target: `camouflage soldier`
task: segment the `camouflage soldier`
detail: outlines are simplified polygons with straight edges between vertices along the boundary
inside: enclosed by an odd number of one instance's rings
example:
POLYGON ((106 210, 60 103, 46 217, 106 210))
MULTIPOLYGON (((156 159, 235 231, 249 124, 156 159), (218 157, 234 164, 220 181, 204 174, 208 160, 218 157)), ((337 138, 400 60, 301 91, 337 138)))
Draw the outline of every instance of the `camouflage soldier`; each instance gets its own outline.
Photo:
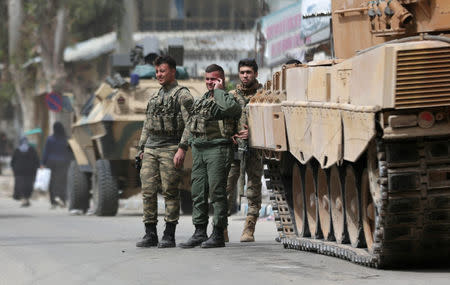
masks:
POLYGON ((147 107, 146 116, 139 144, 141 150, 142 168, 140 173, 142 185, 143 205, 144 214, 143 219, 146 234, 141 241, 137 242, 136 247, 149 247, 157 245, 162 248, 169 247, 175 247, 175 229, 179 219, 180 203, 180 195, 178 187, 181 177, 185 154, 188 148, 188 141, 189 131, 185 126, 190 116, 194 99, 187 88, 179 85, 175 79, 176 65, 175 60, 169 56, 162 56, 155 59, 156 77, 162 87, 159 91, 150 97, 147 107), (166 225, 163 237, 159 243, 156 229, 157 219, 157 191, 161 189, 165 200, 165 219, 166 225))
MULTIPOLYGON (((243 153, 240 158, 245 160, 243 164, 248 177, 246 194, 248 202, 248 211, 246 220, 240 242, 254 242, 254 233, 255 227, 261 206, 261 178, 263 170, 262 158, 257 152, 250 149, 250 151, 243 153)), ((254 59, 244 59, 239 62, 238 66, 239 76, 241 83, 237 85, 236 90, 231 91, 240 104, 243 111, 239 121, 238 127, 239 133, 232 137, 236 143, 247 145, 248 135, 248 122, 247 113, 245 108, 251 99, 262 86, 257 80, 258 71, 258 67, 254 59)), ((241 172, 241 161, 235 159, 232 163, 230 172, 228 176, 227 188, 227 192, 229 204, 234 202, 235 187, 241 172)))
POLYGON ((195 101, 189 126, 191 133, 190 141, 193 155, 192 182, 191 190, 193 202, 193 212, 192 219, 196 229, 191 238, 185 243, 179 245, 184 248, 191 248, 199 245, 203 248, 224 247, 224 230, 227 226, 227 205, 226 188, 227 178, 232 159, 232 135, 237 132, 236 123, 241 114, 241 108, 232 95, 225 92, 223 87, 225 82, 223 69, 214 63, 206 68, 205 80, 208 92, 195 101), (206 232, 208 221, 208 195, 214 208, 213 231, 208 239, 206 232))

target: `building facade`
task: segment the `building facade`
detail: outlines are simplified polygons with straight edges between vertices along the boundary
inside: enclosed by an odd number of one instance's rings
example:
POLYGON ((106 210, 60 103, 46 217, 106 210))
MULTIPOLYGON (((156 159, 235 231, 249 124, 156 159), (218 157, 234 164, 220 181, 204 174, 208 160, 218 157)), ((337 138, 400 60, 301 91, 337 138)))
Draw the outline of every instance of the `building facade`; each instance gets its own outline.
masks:
POLYGON ((170 31, 193 30, 248 30, 253 28, 256 19, 264 14, 264 1, 256 0, 229 0, 225 1, 221 0, 173 0, 169 1, 151 0, 138 0, 139 22, 138 26, 140 31, 170 31))

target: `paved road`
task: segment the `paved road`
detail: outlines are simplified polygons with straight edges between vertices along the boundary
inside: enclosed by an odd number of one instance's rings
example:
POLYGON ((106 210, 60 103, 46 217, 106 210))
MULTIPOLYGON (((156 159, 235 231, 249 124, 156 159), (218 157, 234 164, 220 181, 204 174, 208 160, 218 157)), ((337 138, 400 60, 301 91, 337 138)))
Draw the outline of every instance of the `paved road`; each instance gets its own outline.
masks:
MULTIPOLYGON (((243 216, 232 216, 230 223, 230 230, 231 241, 226 248, 216 249, 159 249, 155 248, 145 249, 136 248, 135 243, 143 231, 139 213, 131 210, 124 210, 116 217, 69 216, 66 209, 50 210, 46 199, 33 200, 30 208, 20 208, 18 202, 11 200, 4 188, 6 184, 0 183, 0 218, 0 285, 21 284, 121 284, 298 284, 384 284, 448 284, 450 279, 450 269, 398 271, 384 271, 358 266, 335 258, 291 250, 286 250, 273 240, 275 233, 273 221, 260 220, 257 225, 256 243, 244 244, 238 242, 243 222, 243 216)), ((185 241, 191 234, 193 230, 189 216, 183 216, 177 229, 177 242, 185 241)), ((159 223, 158 230, 162 232, 163 223, 159 223)))

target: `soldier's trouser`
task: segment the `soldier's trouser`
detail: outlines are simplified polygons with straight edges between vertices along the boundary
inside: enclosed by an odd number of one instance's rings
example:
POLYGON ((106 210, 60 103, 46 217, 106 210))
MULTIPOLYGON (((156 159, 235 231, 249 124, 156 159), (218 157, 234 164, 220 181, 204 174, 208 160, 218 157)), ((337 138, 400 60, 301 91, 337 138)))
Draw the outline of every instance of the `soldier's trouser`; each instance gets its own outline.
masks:
MULTIPOLYGON (((246 157, 246 167, 245 171, 247 174, 247 186, 246 195, 248 202, 248 216, 254 216, 258 217, 261 206, 261 188, 262 186, 261 179, 263 172, 263 166, 262 159, 260 155, 254 151, 250 151, 246 157)), ((240 175, 240 160, 234 160, 231 166, 230 172, 228 176, 227 189, 228 205, 234 202, 234 193, 236 185, 240 175)))
POLYGON ((182 173, 182 169, 177 169, 174 167, 173 158, 178 149, 177 145, 162 147, 151 149, 145 147, 142 163, 142 167, 140 173, 142 187, 143 205, 143 223, 157 223, 157 196, 158 190, 162 190, 162 194, 165 200, 165 222, 177 223, 179 218, 180 206, 180 194, 178 188, 182 173))
POLYGON ((219 146, 201 147, 192 146, 193 161, 192 176, 192 186, 191 191, 193 203, 193 212, 192 219, 194 225, 208 224, 208 196, 209 196, 214 209, 213 225, 223 228, 227 226, 227 213, 228 209, 227 204, 226 188, 227 178, 230 168, 232 157, 232 149, 230 145, 217 145, 219 146))

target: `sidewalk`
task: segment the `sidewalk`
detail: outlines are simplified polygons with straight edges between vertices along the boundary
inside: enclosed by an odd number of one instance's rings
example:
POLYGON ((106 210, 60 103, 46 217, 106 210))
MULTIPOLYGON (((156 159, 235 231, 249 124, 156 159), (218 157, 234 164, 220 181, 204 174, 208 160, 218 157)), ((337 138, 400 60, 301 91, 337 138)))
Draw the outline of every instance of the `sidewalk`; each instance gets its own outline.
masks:
POLYGON ((2 175, 0 175, 0 198, 8 197, 12 197, 13 191, 14 180, 12 172, 10 168, 3 168, 2 175))

